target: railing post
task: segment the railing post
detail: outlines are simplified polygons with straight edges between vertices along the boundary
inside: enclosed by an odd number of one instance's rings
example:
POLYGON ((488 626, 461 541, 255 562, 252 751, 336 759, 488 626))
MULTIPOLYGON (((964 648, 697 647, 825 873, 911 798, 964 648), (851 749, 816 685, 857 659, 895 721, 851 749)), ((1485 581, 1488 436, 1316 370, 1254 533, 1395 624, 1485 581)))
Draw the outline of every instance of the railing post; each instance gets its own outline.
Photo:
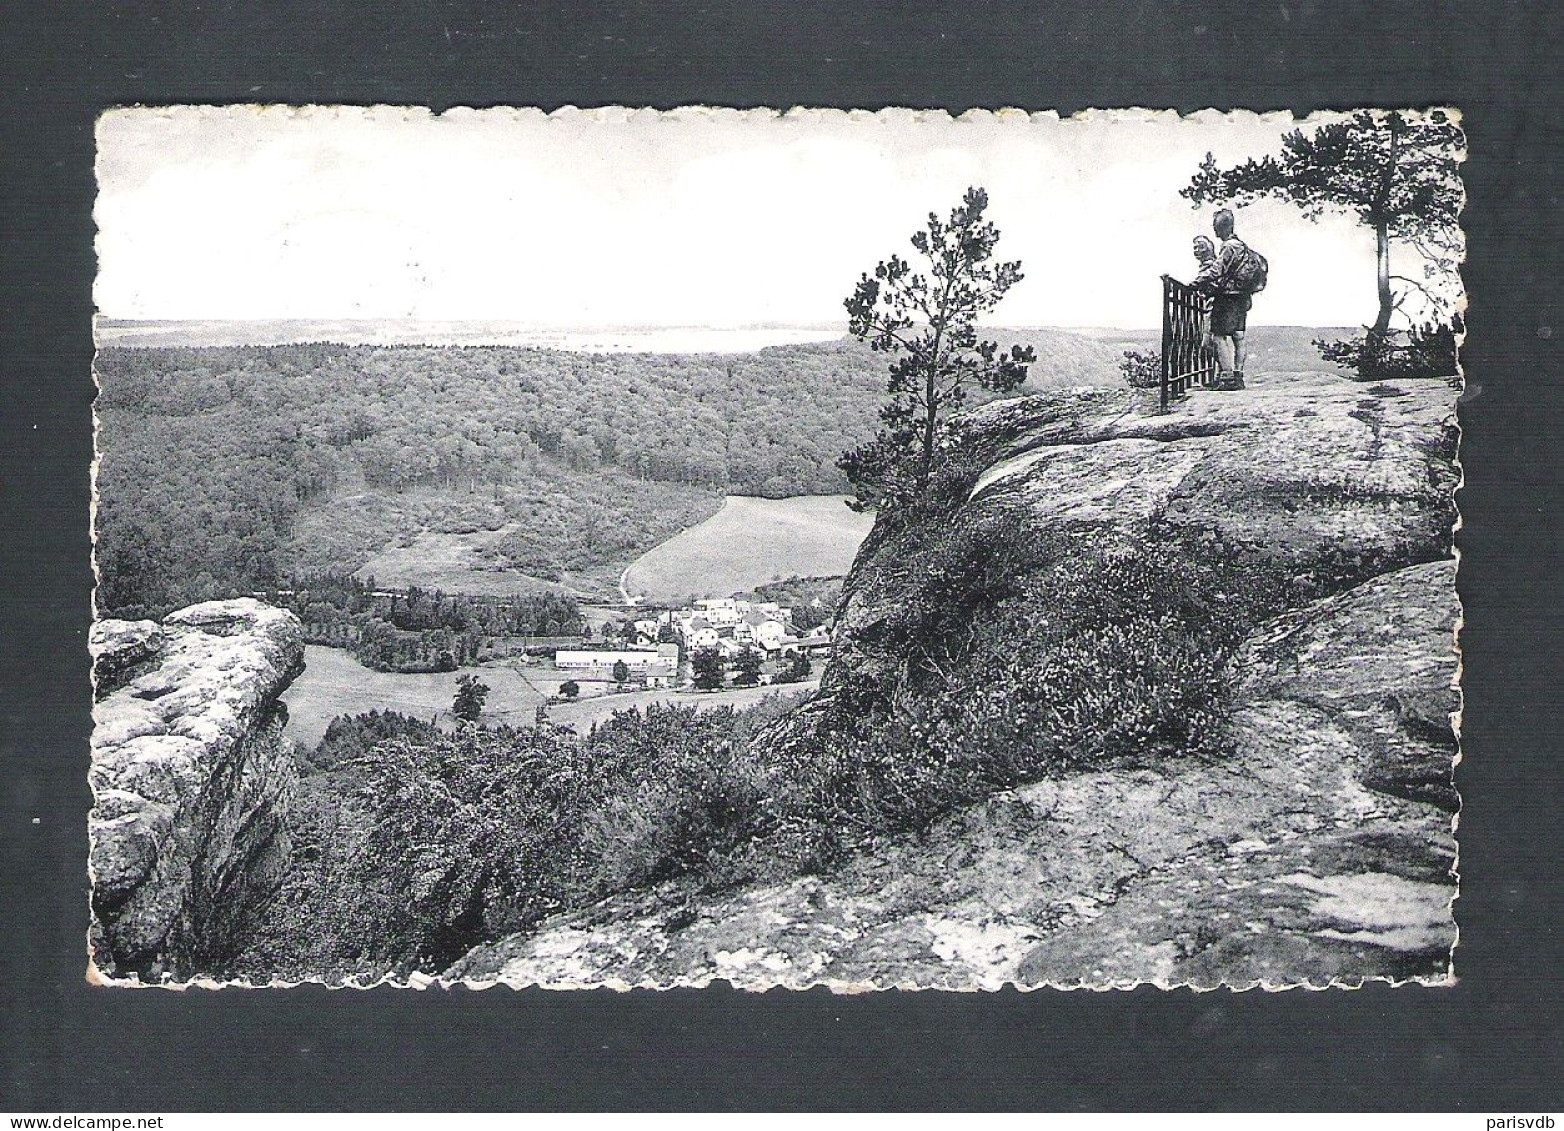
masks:
POLYGON ((1161 403, 1163 411, 1167 411, 1172 401, 1187 394, 1194 384, 1209 387, 1216 370, 1214 351, 1203 346, 1202 323, 1206 301, 1199 292, 1169 276, 1163 275, 1161 386, 1161 403))
POLYGON ((1160 392, 1160 411, 1166 413, 1170 406, 1170 384, 1173 362, 1172 352, 1174 340, 1171 321, 1172 313, 1172 297, 1171 278, 1163 274, 1161 369, 1160 392))

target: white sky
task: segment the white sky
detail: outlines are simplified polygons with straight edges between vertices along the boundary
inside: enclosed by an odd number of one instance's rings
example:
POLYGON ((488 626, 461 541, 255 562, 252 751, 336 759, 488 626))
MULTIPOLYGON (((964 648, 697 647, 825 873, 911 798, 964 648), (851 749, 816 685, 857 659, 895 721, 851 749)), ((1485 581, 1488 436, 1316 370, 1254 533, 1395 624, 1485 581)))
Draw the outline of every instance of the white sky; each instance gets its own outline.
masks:
MULTIPOLYGON (((98 307, 102 316, 125 319, 388 318, 513 321, 541 327, 807 325, 844 322, 842 304, 860 274, 893 252, 911 254, 908 238, 931 210, 947 214, 970 184, 987 187, 1003 258, 1020 258, 1027 275, 990 319, 995 325, 1148 326, 1158 322, 1159 274, 1192 275, 1191 237, 1209 229, 1209 214, 1177 196, 1208 149, 1224 163, 1277 150, 1291 115, 1096 115, 1061 121, 1051 115, 910 113, 679 111, 454 111, 440 116, 395 108, 235 108, 117 110, 99 120, 98 307)), ((1262 324, 1355 325, 1371 319, 1375 308, 1372 234, 1342 216, 1311 225, 1290 205, 1265 203, 1239 210, 1239 233, 1271 260, 1271 281, 1251 316, 1262 324)))

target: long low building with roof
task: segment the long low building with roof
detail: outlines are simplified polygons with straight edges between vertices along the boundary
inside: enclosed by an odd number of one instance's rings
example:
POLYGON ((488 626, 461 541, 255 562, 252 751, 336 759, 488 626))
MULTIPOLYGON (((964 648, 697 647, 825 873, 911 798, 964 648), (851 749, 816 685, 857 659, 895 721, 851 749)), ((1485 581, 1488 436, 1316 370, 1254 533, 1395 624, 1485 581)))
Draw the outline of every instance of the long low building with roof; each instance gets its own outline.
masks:
POLYGON ((641 683, 649 687, 671 686, 678 675, 679 651, 677 644, 663 644, 655 647, 612 650, 560 650, 555 652, 554 661, 557 670, 577 680, 615 682, 615 665, 623 664, 628 673, 628 682, 641 683))

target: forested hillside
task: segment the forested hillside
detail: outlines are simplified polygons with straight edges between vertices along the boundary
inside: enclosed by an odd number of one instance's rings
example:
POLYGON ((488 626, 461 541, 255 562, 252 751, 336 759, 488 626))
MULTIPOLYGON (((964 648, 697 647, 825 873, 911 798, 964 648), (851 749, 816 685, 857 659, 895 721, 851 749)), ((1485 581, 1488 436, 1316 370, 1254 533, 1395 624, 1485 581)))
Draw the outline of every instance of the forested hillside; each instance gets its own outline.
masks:
MULTIPOLYGON (((871 433, 885 378, 885 360, 855 342, 781 346, 741 355, 591 354, 509 347, 371 347, 315 343, 265 347, 107 348, 99 352, 98 560, 103 611, 155 611, 279 584, 296 571, 352 571, 395 538, 406 542, 423 531, 493 533, 481 550, 488 568, 518 570, 547 581, 624 563, 675 531, 715 510, 719 494, 788 495, 844 491, 836 458, 871 433)), ((1026 331, 1040 358, 1031 385, 1114 382, 1113 349, 1061 331, 1026 331)))

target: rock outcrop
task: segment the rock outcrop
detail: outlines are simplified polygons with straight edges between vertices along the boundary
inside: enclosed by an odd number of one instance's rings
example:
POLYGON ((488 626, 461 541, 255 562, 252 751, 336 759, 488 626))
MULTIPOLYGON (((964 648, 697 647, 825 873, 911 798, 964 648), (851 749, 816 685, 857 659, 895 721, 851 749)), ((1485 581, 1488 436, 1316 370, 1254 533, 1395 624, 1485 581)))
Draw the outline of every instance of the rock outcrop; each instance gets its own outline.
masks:
MULTIPOLYGON (((782 744, 831 718, 830 703, 865 686, 915 697, 935 693, 909 683, 904 652, 910 632, 939 630, 941 610, 908 598, 930 567, 921 550, 934 539, 980 531, 997 554, 1030 538, 1138 555, 1157 542, 1209 547, 1208 560, 1239 563, 1233 579, 1279 585, 1288 611, 1256 625, 1227 663, 1223 756, 1121 764, 1034 781, 945 816, 920 833, 878 839, 832 872, 700 896, 676 884, 607 903, 471 952, 448 977, 541 984, 698 985, 720 977, 741 985, 930 986, 1339 983, 1448 976, 1452 944, 1456 591, 1452 557, 1456 435, 1452 392, 1443 382, 1390 382, 1372 388, 1318 373, 1257 380, 1244 394, 1198 392, 1166 416, 1125 390, 1095 390, 993 403, 967 418, 978 457, 949 505, 900 530, 877 524, 845 584, 836 647, 819 696, 766 736, 782 744)), ((1030 568, 1023 554, 1002 568, 1030 568)))
POLYGON ((296 777, 292 754, 281 735, 286 713, 278 698, 303 665, 302 631, 296 616, 251 599, 195 604, 156 623, 99 620, 91 634, 96 688, 91 777, 96 803, 90 819, 94 965, 102 976, 151 978, 211 970, 275 885, 288 854, 282 818, 296 777))
MULTIPOLYGON (((1014 543, 1035 532, 1142 551, 1153 539, 1199 541, 1228 556, 1257 553, 1296 577, 1300 587, 1339 587, 1403 565, 1451 556, 1457 429, 1452 391, 1444 382, 1397 381, 1370 387, 1322 373, 1258 379, 1242 394, 1197 391, 1169 414, 1159 414, 1125 390, 1081 390, 1072 395, 997 401, 969 415, 967 431, 977 438, 984 464, 958 510, 932 520, 957 528, 1006 530, 1014 543)), ((838 625, 836 656, 825 683, 854 679, 899 657, 881 654, 879 628, 904 610, 911 583, 925 567, 916 550, 922 529, 882 533, 875 528, 847 580, 838 625)))

